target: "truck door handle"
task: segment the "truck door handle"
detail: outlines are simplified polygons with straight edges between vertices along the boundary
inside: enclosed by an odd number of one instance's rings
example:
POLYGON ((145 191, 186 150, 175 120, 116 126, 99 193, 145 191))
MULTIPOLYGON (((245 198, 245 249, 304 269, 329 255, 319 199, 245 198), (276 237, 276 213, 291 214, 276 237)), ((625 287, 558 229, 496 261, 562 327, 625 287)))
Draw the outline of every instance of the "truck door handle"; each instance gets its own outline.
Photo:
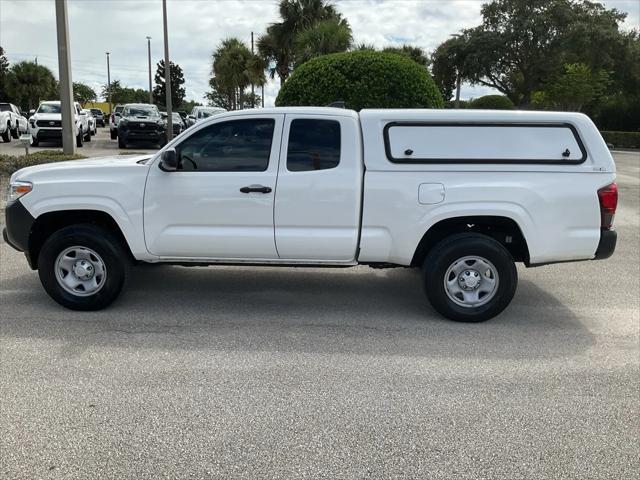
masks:
POLYGON ((260 185, 249 185, 251 186, 247 186, 240 188, 240 192, 248 194, 249 193, 254 192, 266 194, 271 192, 273 190, 269 187, 260 185))

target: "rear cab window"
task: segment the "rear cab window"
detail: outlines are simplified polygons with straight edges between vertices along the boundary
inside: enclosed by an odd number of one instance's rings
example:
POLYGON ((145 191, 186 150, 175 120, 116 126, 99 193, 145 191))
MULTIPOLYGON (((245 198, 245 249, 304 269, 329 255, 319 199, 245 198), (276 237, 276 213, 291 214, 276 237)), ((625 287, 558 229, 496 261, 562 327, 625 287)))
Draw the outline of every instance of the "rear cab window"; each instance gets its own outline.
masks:
POLYGON ((291 121, 289 135, 287 153, 287 170, 293 172, 300 172, 332 169, 337 167, 340 163, 341 143, 341 136, 340 123, 334 120, 316 119, 295 119, 291 121))

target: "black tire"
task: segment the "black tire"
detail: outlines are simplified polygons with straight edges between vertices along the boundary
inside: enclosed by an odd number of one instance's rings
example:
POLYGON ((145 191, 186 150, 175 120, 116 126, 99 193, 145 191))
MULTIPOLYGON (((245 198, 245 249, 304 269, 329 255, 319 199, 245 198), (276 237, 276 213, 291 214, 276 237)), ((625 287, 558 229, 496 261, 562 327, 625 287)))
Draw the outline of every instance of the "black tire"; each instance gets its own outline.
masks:
POLYGON ((494 239, 484 235, 471 233, 455 234, 444 239, 430 250, 423 264, 423 275, 425 291, 428 298, 434 309, 447 318, 455 321, 468 322, 482 322, 497 316, 509 305, 515 293, 517 285, 517 271, 513 258, 506 248, 494 239), (467 256, 476 256, 488 260, 495 268, 497 275, 497 286, 492 298, 478 306, 461 306, 450 298, 445 287, 445 277, 450 267, 458 260, 467 256))
POLYGON ((19 137, 19 128, 17 125, 15 129, 11 131, 11 135, 14 139, 18 139, 19 137))
POLYGON ((118 138, 118 147, 121 149, 126 149, 127 147, 126 143, 119 135, 118 138))
POLYGON ((115 140, 117 137, 117 130, 110 129, 110 136, 111 140, 115 140))
POLYGON ((39 140, 36 136, 32 136, 31 142, 31 146, 36 147, 40 146, 39 145, 39 140))
POLYGON ((91 142, 91 136, 92 134, 90 128, 87 132, 85 138, 84 136, 84 141, 87 142, 91 142))
POLYGON ((11 135, 9 122, 5 131, 1 136, 2 139, 4 143, 9 143, 11 140, 11 135))
POLYGON ((119 239, 108 230, 99 226, 88 224, 82 224, 66 227, 52 234, 45 242, 39 254, 38 261, 38 271, 41 282, 45 290, 56 302, 65 307, 73 310, 88 311, 103 309, 112 303, 119 295, 127 281, 130 267, 129 256, 119 239), (103 286, 92 295, 86 296, 79 296, 69 292, 62 287, 56 276, 56 262, 60 254, 66 249, 75 246, 89 248, 98 254, 104 263, 106 273, 103 286))
POLYGON ((76 146, 79 147, 83 147, 83 139, 84 135, 81 127, 76 138, 76 146))

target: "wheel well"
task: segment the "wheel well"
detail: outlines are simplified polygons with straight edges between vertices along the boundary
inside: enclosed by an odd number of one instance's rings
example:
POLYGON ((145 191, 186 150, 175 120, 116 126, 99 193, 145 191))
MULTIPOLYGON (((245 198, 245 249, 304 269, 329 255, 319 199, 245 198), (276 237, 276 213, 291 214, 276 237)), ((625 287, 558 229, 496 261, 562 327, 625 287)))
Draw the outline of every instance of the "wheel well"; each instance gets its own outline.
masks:
POLYGON ((432 247, 445 238, 453 234, 464 233, 476 233, 483 234, 495 239, 508 250, 516 262, 529 263, 529 253, 527 244, 520 228, 516 222, 508 217, 488 216, 471 216, 467 217, 457 217, 443 220, 433 225, 425 234, 421 240, 414 254, 411 265, 420 267, 432 247))
POLYGON ((37 269, 38 256, 43 245, 48 237, 60 229, 73 225, 82 224, 90 224, 102 226, 112 232, 122 243, 122 245, 129 254, 133 261, 134 257, 122 232, 115 220, 106 212, 94 210, 66 210, 45 213, 36 218, 32 227, 29 239, 29 253, 32 263, 32 268, 37 269))

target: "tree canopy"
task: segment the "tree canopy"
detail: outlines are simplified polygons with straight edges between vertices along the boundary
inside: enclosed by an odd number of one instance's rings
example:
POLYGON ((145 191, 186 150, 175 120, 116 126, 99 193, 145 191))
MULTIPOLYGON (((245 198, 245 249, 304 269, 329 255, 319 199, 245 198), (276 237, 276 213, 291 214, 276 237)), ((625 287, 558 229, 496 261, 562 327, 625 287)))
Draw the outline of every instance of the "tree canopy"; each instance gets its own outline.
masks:
POLYGON ((212 55, 212 66, 213 76, 209 82, 212 89, 206 96, 212 105, 231 110, 241 109, 246 105, 255 106, 256 97, 245 91, 251 85, 260 86, 266 83, 265 69, 267 64, 260 56, 252 54, 248 47, 237 38, 224 39, 212 55))
POLYGON ((482 22, 480 26, 462 31, 459 38, 448 40, 437 48, 433 56, 434 77, 445 95, 451 92, 456 70, 460 72, 462 78, 476 84, 492 87, 509 97, 516 105, 530 105, 533 92, 537 90, 556 73, 562 70, 565 64, 582 63, 593 69, 614 69, 622 35, 618 27, 626 15, 615 9, 608 9, 601 4, 579 0, 495 0, 482 6, 482 22))
MULTIPOLYGON (((138 103, 148 103, 149 99, 149 95, 147 90, 139 88, 138 89, 122 86, 120 80, 113 80, 111 83, 111 95, 113 104, 138 103)), ((108 89, 107 85, 103 85, 101 92, 101 96, 108 102, 108 89)))
POLYGON ((351 43, 351 30, 348 24, 337 11, 333 5, 326 0, 280 0, 279 6, 280 22, 272 23, 267 29, 266 33, 258 39, 257 45, 260 55, 271 65, 270 70, 271 79, 277 75, 282 83, 288 78, 294 66, 319 55, 347 50, 351 43), (305 32, 313 29, 313 33, 305 32))
POLYGON ((35 108, 38 106, 41 100, 54 99, 59 98, 58 84, 51 70, 44 66, 28 61, 22 61, 12 65, 8 71, 6 79, 6 90, 9 97, 24 110, 35 108))
POLYGON ((0 45, 0 99, 4 100, 8 98, 8 94, 6 89, 6 85, 9 68, 9 63, 7 59, 3 48, 0 45))
POLYGON ((74 100, 82 104, 95 101, 97 100, 97 95, 95 91, 89 86, 81 82, 73 82, 73 86, 74 100))
MULTIPOLYGON (((170 62, 171 98, 172 108, 179 108, 185 99, 186 93, 183 85, 185 82, 182 68, 177 64, 170 62)), ((155 85, 152 93, 154 104, 164 107, 166 107, 165 63, 164 60, 160 60, 157 64, 156 72, 154 77, 155 85)))

